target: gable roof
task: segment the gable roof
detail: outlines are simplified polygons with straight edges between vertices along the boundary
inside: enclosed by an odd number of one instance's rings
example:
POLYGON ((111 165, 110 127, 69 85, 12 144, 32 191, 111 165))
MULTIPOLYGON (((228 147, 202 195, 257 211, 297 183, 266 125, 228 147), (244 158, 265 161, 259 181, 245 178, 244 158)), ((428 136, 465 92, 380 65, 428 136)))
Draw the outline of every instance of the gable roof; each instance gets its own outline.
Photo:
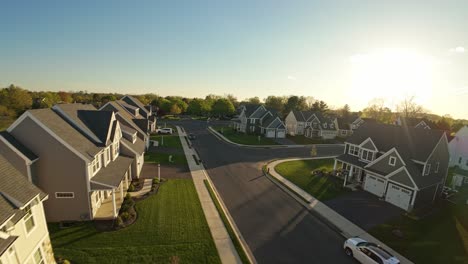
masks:
POLYGON ((434 129, 439 129, 436 123, 426 118, 412 118, 406 117, 408 118, 403 117, 399 117, 401 122, 402 127, 403 126, 407 126, 414 127, 418 125, 419 123, 424 122, 429 128, 434 129))
POLYGON ((413 159, 425 162, 433 150, 438 143, 444 132, 439 130, 416 129, 415 128, 364 122, 346 141, 346 142, 359 145, 365 140, 370 137, 380 152, 381 151, 386 152, 395 147, 404 160, 409 160, 413 159))
POLYGON ((78 110, 78 116, 101 141, 102 142, 107 145, 110 144, 108 136, 110 128, 112 127, 111 124, 113 120, 113 112, 108 111, 104 111, 92 110, 94 111, 78 110))
POLYGON ((145 105, 139 101, 139 100, 132 96, 128 95, 125 96, 120 99, 123 101, 124 101, 129 104, 139 108, 141 112, 143 112, 147 115, 149 115, 149 113, 148 109, 146 109, 145 105))
POLYGON ((0 225, 2 224, 16 214, 19 213, 19 209, 29 203, 34 198, 39 195, 40 200, 44 199, 47 195, 27 180, 27 176, 24 175, 15 168, 4 156, 0 154, 0 225))
POLYGON ((25 112, 31 115, 45 126, 61 139, 71 146, 74 149, 86 157, 93 159, 95 155, 101 151, 102 147, 98 146, 87 137, 82 134, 55 112, 48 108, 46 109, 41 109, 29 110, 25 112))
POLYGON ((345 117, 337 117, 337 121, 339 129, 347 130, 351 130, 351 124, 356 121, 359 117, 359 115, 357 114, 350 114, 349 116, 345 117))
POLYGON ((7 141, 27 158, 31 161, 33 161, 37 159, 39 157, 35 154, 16 139, 16 138, 6 131, 1 131, 0 134, 0 136, 4 138, 7 141))

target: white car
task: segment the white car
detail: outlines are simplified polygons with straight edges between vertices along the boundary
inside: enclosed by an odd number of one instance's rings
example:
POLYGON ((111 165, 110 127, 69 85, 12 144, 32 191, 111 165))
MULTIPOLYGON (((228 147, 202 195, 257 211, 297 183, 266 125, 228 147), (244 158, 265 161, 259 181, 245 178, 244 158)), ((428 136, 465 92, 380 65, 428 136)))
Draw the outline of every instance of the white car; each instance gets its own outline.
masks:
POLYGON ((160 128, 155 131, 159 134, 171 134, 173 133, 173 129, 171 128, 160 128))
POLYGON ((387 251, 378 245, 374 243, 369 242, 360 238, 355 237, 347 239, 343 245, 346 255, 356 258, 360 263, 367 264, 398 264, 401 262, 387 251))

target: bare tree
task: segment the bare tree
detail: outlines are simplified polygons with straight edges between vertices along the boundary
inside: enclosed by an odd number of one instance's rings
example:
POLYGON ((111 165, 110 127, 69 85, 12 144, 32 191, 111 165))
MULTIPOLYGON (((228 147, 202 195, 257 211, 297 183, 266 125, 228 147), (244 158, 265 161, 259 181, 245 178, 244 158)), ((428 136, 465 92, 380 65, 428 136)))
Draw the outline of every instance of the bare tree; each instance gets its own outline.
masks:
POLYGON ((397 107, 397 111, 401 113, 405 118, 410 118, 417 117, 425 113, 426 112, 422 106, 417 104, 415 101, 415 97, 411 96, 404 99, 397 107))
POLYGON ((385 105, 385 100, 382 98, 377 98, 370 101, 367 108, 363 109, 363 117, 375 119, 376 120, 383 123, 391 123, 392 118, 392 114, 391 110, 387 107, 385 105))

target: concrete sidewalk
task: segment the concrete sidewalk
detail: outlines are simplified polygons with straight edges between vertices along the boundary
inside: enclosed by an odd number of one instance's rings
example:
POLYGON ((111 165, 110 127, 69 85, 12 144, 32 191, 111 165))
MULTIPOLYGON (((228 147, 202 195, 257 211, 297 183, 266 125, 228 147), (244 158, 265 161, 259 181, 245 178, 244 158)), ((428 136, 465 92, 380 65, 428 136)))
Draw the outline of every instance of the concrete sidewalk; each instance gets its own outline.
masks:
POLYGON ((297 158, 277 160, 267 164, 268 175, 273 177, 283 184, 280 184, 274 181, 279 186, 307 208, 308 209, 317 213, 341 232, 342 235, 346 238, 355 237, 357 236, 370 242, 373 242, 382 246, 400 260, 400 263, 412 263, 412 262, 369 234, 365 231, 342 216, 294 184, 277 173, 275 169, 276 165, 284 162, 298 160, 324 159, 325 158, 335 158, 333 157, 319 157, 315 158, 307 158, 301 159, 297 158), (307 200, 306 204, 302 199, 307 200), (294 192, 293 194, 290 190, 294 192))
POLYGON ((151 191, 152 183, 152 179, 145 179, 143 185, 142 189, 136 192, 128 192, 131 196, 131 197, 135 198, 140 197, 144 195, 150 191, 151 191))
POLYGON ((202 164, 198 165, 196 163, 193 156, 194 155, 198 158, 197 154, 193 149, 189 147, 185 139, 186 133, 181 130, 179 126, 177 126, 178 134, 184 150, 194 183, 198 195, 209 227, 222 263, 226 264, 235 263, 242 263, 237 251, 233 244, 231 239, 212 199, 203 181, 208 178, 202 164))
POLYGON ((267 148, 271 149, 298 148, 310 147, 314 145, 327 146, 344 146, 344 144, 312 144, 300 145, 296 144, 292 145, 249 145, 241 144, 233 142, 217 131, 210 126, 209 125, 208 129, 211 133, 221 140, 222 140, 230 144, 235 145, 239 147, 250 148, 267 148))

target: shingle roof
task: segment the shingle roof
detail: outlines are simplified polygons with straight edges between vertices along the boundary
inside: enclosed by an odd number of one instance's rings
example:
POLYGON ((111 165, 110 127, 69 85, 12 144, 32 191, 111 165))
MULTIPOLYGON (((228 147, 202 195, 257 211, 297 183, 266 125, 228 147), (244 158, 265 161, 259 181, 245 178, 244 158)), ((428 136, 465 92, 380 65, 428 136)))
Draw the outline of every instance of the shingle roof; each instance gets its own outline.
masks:
POLYGON ((25 156, 31 161, 32 161, 38 158, 35 154, 21 143, 20 142, 16 140, 16 138, 6 131, 1 131, 0 134, 0 136, 7 140, 7 141, 25 156))
POLYGON ((41 199, 46 197, 46 194, 44 193, 34 185, 27 180, 27 176, 18 171, 3 155, 0 155, 0 223, 2 223, 17 212, 18 207, 9 200, 11 198, 21 206, 23 206, 30 202, 30 201, 39 194, 41 199))
POLYGON ((11 236, 6 239, 4 239, 0 238, 0 256, 13 244, 18 237, 16 236, 11 236))
POLYGON ((413 127, 422 122, 422 121, 432 129, 439 129, 436 123, 426 118, 410 118, 400 117, 401 123, 402 121, 402 126, 409 126, 413 127))
POLYGON ((117 160, 112 161, 105 167, 101 168, 99 172, 93 177, 89 180, 95 183, 101 183, 109 186, 118 187, 123 178, 124 178, 125 174, 128 170, 134 159, 132 158, 120 155, 115 159, 117 160))
POLYGON ((391 125, 381 124, 364 123, 361 127, 357 129, 353 135, 349 137, 346 141, 355 144, 359 144, 369 137, 371 138, 378 149, 385 152, 395 147, 400 155, 404 156, 409 159, 413 159, 421 161, 426 161, 432 151, 439 141, 443 134, 443 131, 418 129, 391 125))
POLYGON ((108 139, 109 129, 111 128, 111 124, 113 115, 113 112, 107 111, 100 111, 96 110, 90 111, 82 110, 78 110, 78 117, 83 120, 83 121, 87 126, 103 143, 107 145, 109 144, 108 139))
POLYGON ((50 109, 38 109, 34 110, 29 110, 27 111, 42 123, 59 137, 84 156, 92 159, 95 155, 101 151, 102 147, 98 146, 94 143, 87 137, 82 134, 55 112, 50 109))
POLYGON ((141 155, 145 150, 145 142, 139 138, 136 139, 135 143, 133 143, 125 138, 123 136, 122 139, 125 143, 127 145, 134 151, 140 154, 141 155))
POLYGON ((137 107, 141 109, 139 110, 149 115, 149 112, 141 102, 137 99, 129 95, 125 95, 121 100, 123 100, 132 105, 136 106, 137 107))
POLYGON ((245 107, 245 113, 246 117, 250 117, 250 115, 261 105, 251 104, 246 104, 242 105, 245 107))

